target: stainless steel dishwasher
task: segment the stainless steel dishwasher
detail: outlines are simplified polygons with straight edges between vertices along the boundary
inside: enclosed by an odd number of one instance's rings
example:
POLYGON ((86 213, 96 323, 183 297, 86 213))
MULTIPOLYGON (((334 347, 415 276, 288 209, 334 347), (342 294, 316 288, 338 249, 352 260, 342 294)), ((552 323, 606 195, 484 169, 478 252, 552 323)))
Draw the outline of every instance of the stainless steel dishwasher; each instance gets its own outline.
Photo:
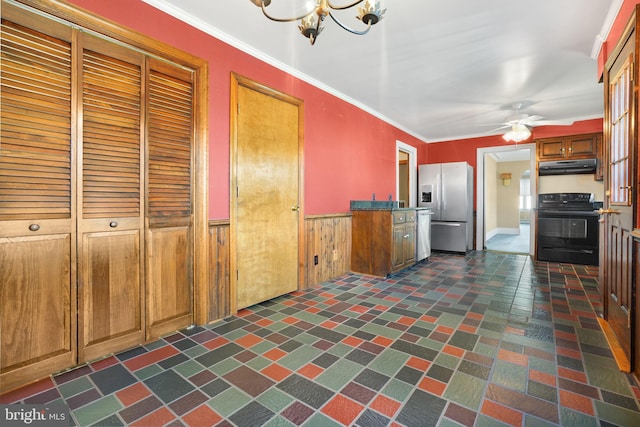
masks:
POLYGON ((416 263, 427 258, 431 255, 431 215, 434 213, 429 209, 417 209, 417 229, 416 252, 416 263))

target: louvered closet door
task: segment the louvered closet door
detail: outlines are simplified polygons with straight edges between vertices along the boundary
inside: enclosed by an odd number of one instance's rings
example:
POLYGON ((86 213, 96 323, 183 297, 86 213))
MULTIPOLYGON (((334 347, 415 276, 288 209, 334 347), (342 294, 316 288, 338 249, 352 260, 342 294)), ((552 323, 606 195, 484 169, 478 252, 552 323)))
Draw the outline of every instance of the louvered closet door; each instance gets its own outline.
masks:
POLYGON ((148 152, 147 159, 147 202, 147 339, 154 338, 193 323, 193 251, 192 186, 193 101, 192 73, 164 62, 149 59, 147 95, 148 114, 147 135, 148 152))
POLYGON ((23 20, 13 6, 2 4, 1 62, 0 220, 0 392, 8 390, 24 382, 73 365, 75 361, 75 271, 74 267, 75 233, 73 209, 71 110, 71 70, 72 56, 69 29, 41 18, 23 20), (20 26, 17 22, 45 30, 47 34, 20 26))
POLYGON ((143 237, 143 174, 141 141, 142 109, 143 56, 134 51, 84 34, 82 38, 82 61, 80 77, 82 118, 79 157, 79 180, 80 186, 78 198, 79 268, 79 360, 85 361, 141 343, 144 339, 144 327, 142 323, 143 237))

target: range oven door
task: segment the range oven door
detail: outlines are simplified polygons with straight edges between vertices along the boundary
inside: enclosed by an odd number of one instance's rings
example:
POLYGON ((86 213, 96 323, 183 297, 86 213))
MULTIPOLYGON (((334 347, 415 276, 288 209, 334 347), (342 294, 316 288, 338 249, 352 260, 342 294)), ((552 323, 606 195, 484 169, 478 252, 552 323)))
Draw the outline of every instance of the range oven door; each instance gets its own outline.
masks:
POLYGON ((596 212, 584 212, 580 213, 563 211, 551 211, 547 212, 540 210, 538 216, 537 239, 537 252, 538 260, 593 265, 598 265, 599 261, 598 252, 599 239, 598 218, 596 212))

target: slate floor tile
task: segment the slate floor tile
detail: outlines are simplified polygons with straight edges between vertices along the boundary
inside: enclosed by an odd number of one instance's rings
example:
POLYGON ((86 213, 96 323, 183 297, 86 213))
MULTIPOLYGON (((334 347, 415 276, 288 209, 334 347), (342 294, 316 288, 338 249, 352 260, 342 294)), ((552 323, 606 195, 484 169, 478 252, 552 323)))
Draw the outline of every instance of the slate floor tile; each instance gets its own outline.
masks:
POLYGON ((200 425, 235 426, 315 426, 460 425, 464 426, 513 425, 615 426, 640 425, 639 389, 632 378, 619 371, 597 321, 601 308, 597 267, 535 262, 526 256, 478 251, 463 255, 434 253, 428 260, 384 279, 349 273, 306 290, 286 295, 245 309, 214 324, 184 329, 152 342, 57 375, 51 379, 0 395, 1 404, 66 402, 76 425, 165 425, 171 427, 200 425))
POLYGON ((136 382, 136 378, 122 365, 118 364, 102 370, 93 373, 89 375, 91 379, 96 385, 103 395, 106 395, 126 387, 136 382))
POLYGON ((182 377, 173 371, 169 370, 161 373, 145 380, 144 382, 150 390, 151 390, 166 404, 171 402, 189 393, 194 390, 194 386, 182 377))

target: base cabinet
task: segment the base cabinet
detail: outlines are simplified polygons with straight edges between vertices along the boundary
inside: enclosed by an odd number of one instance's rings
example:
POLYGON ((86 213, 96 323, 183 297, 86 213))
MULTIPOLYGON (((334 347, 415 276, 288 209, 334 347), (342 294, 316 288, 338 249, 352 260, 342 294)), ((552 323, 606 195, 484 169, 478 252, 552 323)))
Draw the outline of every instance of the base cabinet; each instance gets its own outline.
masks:
POLYGON ((404 209, 402 210, 372 210, 352 211, 352 237, 351 270, 358 273, 384 277, 415 264, 416 234, 416 211, 412 209, 404 209))

